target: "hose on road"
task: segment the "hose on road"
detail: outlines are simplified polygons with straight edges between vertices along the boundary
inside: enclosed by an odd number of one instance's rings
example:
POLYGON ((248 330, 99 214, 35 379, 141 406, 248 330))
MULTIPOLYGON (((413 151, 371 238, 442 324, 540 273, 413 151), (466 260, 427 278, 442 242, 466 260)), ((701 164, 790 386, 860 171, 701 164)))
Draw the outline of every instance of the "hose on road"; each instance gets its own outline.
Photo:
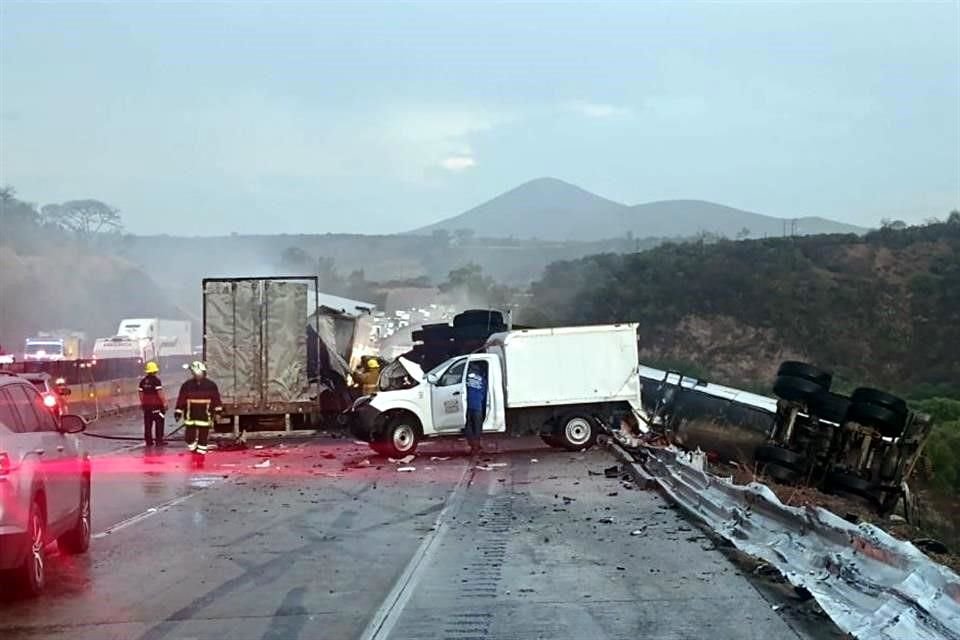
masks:
MULTIPOLYGON (((83 432, 83 436, 108 440, 127 441, 142 442, 144 437, 130 436, 114 436, 87 432, 83 432)), ((165 439, 174 435, 183 429, 185 425, 181 424, 180 426, 165 435, 165 439)))

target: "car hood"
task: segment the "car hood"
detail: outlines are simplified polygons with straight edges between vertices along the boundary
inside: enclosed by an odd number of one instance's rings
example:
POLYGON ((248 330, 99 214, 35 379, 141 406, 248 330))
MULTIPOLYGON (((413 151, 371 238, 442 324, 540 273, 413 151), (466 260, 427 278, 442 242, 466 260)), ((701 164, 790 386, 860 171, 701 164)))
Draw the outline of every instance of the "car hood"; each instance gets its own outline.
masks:
POLYGON ((421 367, 414 362, 402 357, 401 356, 398 360, 410 376, 419 384, 424 378, 424 373, 421 367))

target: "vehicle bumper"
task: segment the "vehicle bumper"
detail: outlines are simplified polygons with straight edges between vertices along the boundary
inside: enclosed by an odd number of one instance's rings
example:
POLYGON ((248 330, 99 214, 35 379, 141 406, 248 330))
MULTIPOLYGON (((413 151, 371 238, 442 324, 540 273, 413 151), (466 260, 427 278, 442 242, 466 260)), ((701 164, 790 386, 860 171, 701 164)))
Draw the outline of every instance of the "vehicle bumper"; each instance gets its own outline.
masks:
POLYGON ((359 440, 367 442, 372 442, 375 438, 380 411, 368 404, 355 409, 352 409, 344 414, 347 418, 349 428, 353 436, 359 440))

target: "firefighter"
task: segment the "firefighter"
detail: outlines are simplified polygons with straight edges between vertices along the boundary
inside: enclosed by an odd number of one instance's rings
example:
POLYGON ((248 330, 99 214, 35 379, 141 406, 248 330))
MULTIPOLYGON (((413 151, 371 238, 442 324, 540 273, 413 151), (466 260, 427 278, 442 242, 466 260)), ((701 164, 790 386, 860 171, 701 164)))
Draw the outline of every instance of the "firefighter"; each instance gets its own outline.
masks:
POLYGON ((371 395, 377 392, 380 372, 380 365, 378 359, 374 357, 369 357, 364 365, 355 375, 356 381, 360 387, 363 395, 371 395))
POLYGON ((207 452, 210 429, 214 426, 215 418, 223 409, 217 385, 206 376, 206 365, 201 361, 194 361, 188 367, 192 375, 180 388, 175 410, 175 416, 178 421, 182 419, 185 427, 185 440, 187 447, 193 455, 195 464, 202 465, 207 452))
POLYGON ((161 381, 157 375, 160 371, 157 363, 149 360, 144 367, 145 376, 139 382, 138 390, 140 403, 143 414, 144 428, 144 438, 146 446, 150 447, 155 445, 159 447, 164 446, 164 423, 167 401, 163 390, 161 381))

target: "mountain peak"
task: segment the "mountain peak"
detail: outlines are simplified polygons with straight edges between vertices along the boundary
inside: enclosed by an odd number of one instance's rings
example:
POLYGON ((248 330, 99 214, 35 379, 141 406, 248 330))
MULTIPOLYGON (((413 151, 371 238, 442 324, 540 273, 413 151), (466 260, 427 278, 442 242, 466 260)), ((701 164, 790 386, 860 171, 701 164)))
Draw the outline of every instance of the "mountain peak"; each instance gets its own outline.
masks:
MULTIPOLYGON (((544 176, 527 181, 461 214, 417 230, 412 233, 427 233, 442 229, 449 231, 469 229, 479 236, 564 241, 575 240, 590 241, 621 237, 629 233, 637 238, 656 237, 675 238, 692 236, 705 232, 734 237, 749 231, 748 237, 779 236, 784 232, 784 220, 707 201, 691 199, 658 201, 630 206, 601 197, 578 186, 554 177, 544 176)), ((861 233, 866 230, 817 217, 799 219, 801 233, 861 233)))

